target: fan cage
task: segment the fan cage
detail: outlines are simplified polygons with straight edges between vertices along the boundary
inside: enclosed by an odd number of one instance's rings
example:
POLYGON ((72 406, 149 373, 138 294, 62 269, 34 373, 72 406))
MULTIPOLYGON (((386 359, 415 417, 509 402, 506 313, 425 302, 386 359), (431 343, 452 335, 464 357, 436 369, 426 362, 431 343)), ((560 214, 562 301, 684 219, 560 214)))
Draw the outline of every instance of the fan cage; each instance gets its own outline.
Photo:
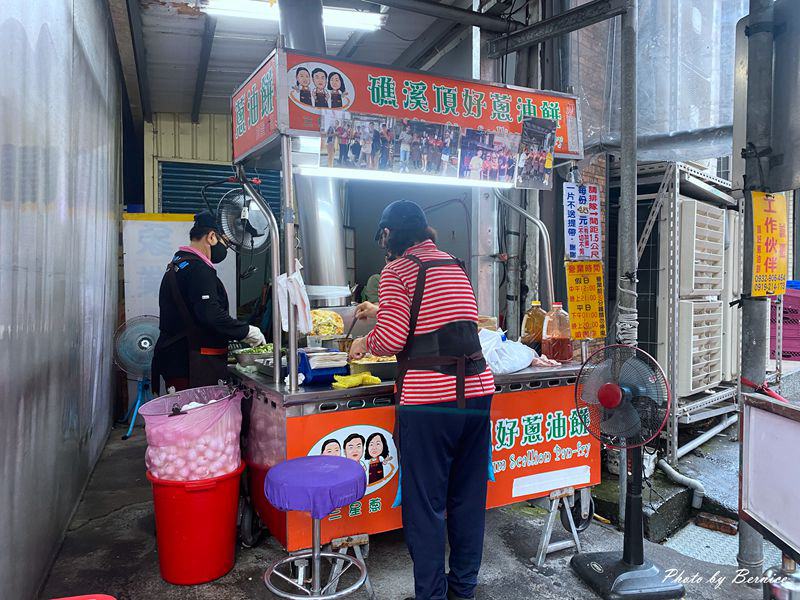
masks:
MULTIPOLYGON (((216 212, 218 228, 226 245, 238 253, 257 255, 266 251, 270 244, 268 218, 263 212, 257 203, 240 187, 228 191, 220 198, 216 212), (263 234, 259 236, 257 244, 253 243, 253 235, 243 230, 242 225, 237 222, 246 198, 250 198, 249 209, 251 214, 261 214, 264 222, 261 226, 257 231, 263 230, 263 234)), ((255 227, 251 221, 251 226, 255 227)))
MULTIPOLYGON (((578 415, 587 431, 607 447, 615 449, 629 449, 647 445, 659 436, 666 426, 672 402, 672 392, 662 368, 652 356, 639 348, 623 344, 614 344, 602 348, 591 354, 581 367, 575 386, 575 403, 578 415), (648 432, 646 436, 641 436, 632 444, 627 438, 607 435, 599 429, 605 417, 610 418, 612 412, 600 406, 598 402, 590 403, 583 398, 583 392, 588 381, 596 386, 598 382, 591 382, 591 373, 595 371, 604 360, 616 360, 615 366, 620 369, 624 361, 632 357, 637 358, 650 368, 651 376, 649 384, 658 386, 663 393, 655 402, 658 415, 656 419, 650 419, 652 426, 646 428, 648 432), (628 353, 624 360, 620 360, 619 355, 622 351, 628 353)), ((609 380, 612 384, 617 382, 609 380)))

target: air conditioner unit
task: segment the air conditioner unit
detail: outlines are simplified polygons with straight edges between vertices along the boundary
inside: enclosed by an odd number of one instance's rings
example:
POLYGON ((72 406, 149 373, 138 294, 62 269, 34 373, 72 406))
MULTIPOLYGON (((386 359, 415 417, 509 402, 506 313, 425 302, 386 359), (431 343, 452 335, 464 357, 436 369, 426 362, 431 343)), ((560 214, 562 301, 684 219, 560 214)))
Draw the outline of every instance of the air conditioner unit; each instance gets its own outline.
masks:
POLYGON ((718 385, 722 379, 722 348, 723 314, 721 301, 695 300, 679 300, 679 335, 676 360, 677 364, 677 393, 679 397, 688 396, 718 385))
POLYGON ((681 214, 680 263, 680 297, 703 296, 717 296, 722 293, 725 279, 724 275, 726 211, 706 203, 681 197, 680 208, 681 214))

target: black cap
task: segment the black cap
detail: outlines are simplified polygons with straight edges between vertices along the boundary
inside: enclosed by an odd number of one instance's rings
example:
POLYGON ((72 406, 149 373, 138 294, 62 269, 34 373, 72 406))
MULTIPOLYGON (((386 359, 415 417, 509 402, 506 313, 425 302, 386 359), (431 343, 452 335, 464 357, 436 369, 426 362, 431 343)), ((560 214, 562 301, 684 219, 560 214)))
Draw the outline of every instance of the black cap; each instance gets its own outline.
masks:
POLYGON ((217 220, 215 216, 208 210, 204 210, 194 215, 194 223, 196 227, 210 228, 216 230, 217 228, 217 220))
POLYGON ((414 202, 406 200, 399 200, 388 205, 381 215, 375 239, 379 241, 382 230, 386 228, 390 230, 409 230, 426 228, 428 224, 426 217, 421 207, 414 202))

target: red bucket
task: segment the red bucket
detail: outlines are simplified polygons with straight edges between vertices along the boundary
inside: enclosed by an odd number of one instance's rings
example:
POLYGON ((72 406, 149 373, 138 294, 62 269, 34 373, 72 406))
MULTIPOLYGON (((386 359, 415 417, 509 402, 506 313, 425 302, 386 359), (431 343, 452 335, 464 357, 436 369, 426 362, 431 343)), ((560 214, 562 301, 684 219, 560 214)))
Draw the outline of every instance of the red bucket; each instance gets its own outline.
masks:
POLYGON ((237 522, 240 476, 245 466, 241 463, 237 470, 224 476, 196 481, 172 481, 155 478, 148 471, 147 476, 153 488, 157 543, 161 576, 167 582, 180 585, 193 585, 215 580, 229 572, 234 564, 237 529, 237 522))

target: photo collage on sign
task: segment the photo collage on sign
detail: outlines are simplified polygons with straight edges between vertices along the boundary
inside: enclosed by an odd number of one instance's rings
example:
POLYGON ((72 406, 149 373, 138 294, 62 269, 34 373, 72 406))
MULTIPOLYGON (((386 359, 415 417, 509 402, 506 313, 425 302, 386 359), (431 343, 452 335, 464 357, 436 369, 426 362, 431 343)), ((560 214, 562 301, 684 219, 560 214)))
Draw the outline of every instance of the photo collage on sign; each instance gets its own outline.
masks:
POLYGON ((514 179, 516 156, 520 141, 520 136, 499 130, 494 132, 475 129, 466 129, 461 140, 459 159, 459 176, 464 179, 468 179, 511 183, 514 179))
POLYGON ((551 189, 553 182, 554 145, 557 121, 530 117, 523 120, 522 136, 517 159, 516 188, 539 189, 551 189))

